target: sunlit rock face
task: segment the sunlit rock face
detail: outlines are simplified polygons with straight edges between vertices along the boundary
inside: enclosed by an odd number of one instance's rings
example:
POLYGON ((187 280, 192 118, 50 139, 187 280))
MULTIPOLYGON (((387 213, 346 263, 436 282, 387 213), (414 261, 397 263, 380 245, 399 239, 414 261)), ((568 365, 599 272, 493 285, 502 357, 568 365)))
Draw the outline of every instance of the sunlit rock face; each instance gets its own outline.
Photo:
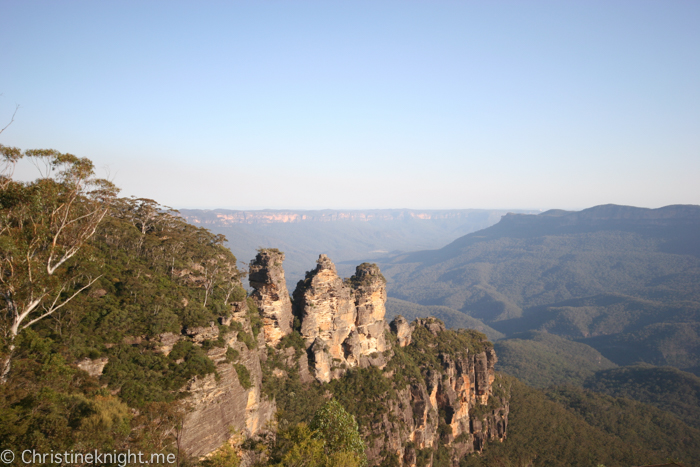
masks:
MULTIPOLYGON (((479 332, 446 330, 444 324, 435 318, 422 318, 410 323, 398 316, 389 326, 385 320, 386 287, 384 278, 376 265, 366 263, 359 265, 351 278, 342 281, 329 257, 321 254, 316 266, 297 287, 291 302, 284 286, 283 254, 275 250, 262 250, 251 264, 251 284, 255 290, 252 296, 263 320, 263 327, 254 340, 247 300, 233 303, 229 314, 220 318, 220 323, 250 336, 212 325, 182 330, 180 335, 166 333, 160 336, 159 350, 167 354, 179 340, 185 339, 200 347, 204 341, 222 339, 225 345, 208 349, 207 354, 216 366, 217 376, 195 377, 183 389, 190 394, 184 401, 188 409, 182 428, 181 446, 190 456, 204 456, 229 440, 232 430, 248 438, 260 439, 274 434, 271 427, 277 405, 262 392, 263 364, 271 354, 285 362, 286 372, 295 367, 301 380, 327 382, 340 378, 351 368, 377 367, 383 371, 365 371, 393 383, 392 395, 386 398, 386 410, 363 435, 366 441, 369 465, 379 465, 390 455, 401 467, 434 466, 433 458, 426 459, 427 452, 446 445, 453 467, 468 453, 482 450, 488 440, 505 440, 509 413, 509 395, 502 380, 494 372, 496 356, 491 344, 479 332), (305 349, 289 347, 271 348, 296 325, 305 343, 305 349), (411 371, 406 367, 386 364, 392 357, 417 364, 411 371)), ((271 377, 285 377, 285 369, 275 368, 271 377)), ((254 465, 244 459, 241 466, 254 465)))
POLYGON ((283 267, 284 253, 274 249, 262 249, 250 264, 249 273, 249 282, 254 291, 251 296, 259 310, 263 323, 263 330, 266 344, 275 347, 283 337, 291 332, 293 320, 292 305, 286 285, 283 267))
MULTIPOLYGON (((254 347, 250 348, 240 340, 237 332, 229 332, 224 337, 224 346, 208 350, 207 355, 216 364, 216 374, 192 378, 184 389, 190 394, 183 402, 188 409, 183 422, 181 440, 181 447, 189 456, 200 456, 210 453, 229 440, 233 429, 247 438, 262 434, 268 421, 273 420, 276 408, 274 400, 270 400, 261 392, 262 372, 261 365, 265 352, 264 338, 260 332, 254 347), (241 366, 246 368, 249 386, 242 383, 244 379, 237 371, 243 371, 241 366), (227 357, 228 348, 235 350, 236 356, 232 362, 227 357)), ((252 336, 252 332, 246 301, 232 304, 231 315, 226 318, 228 322, 238 322, 245 333, 252 336)), ((193 329, 193 335, 186 336, 197 346, 197 338, 201 333, 195 334, 193 329)), ((209 328, 201 328, 208 332, 209 328)))
MULTIPOLYGON (((439 441, 448 447, 453 465, 458 465, 461 458, 468 453, 482 450, 488 440, 505 440, 508 425, 509 405, 508 395, 497 388, 502 384, 495 381, 494 366, 496 362, 496 355, 492 348, 485 345, 483 349, 461 352, 438 352, 438 365, 421 368, 421 378, 410 382, 405 388, 397 390, 395 398, 389 400, 387 412, 372 429, 372 433, 367 452, 370 462, 379 463, 385 453, 395 454, 400 465, 406 467, 417 467, 419 450, 436 447, 439 441)), ((443 323, 433 318, 418 319, 409 325, 404 318, 392 321, 391 330, 397 339, 402 335, 422 334, 425 342, 437 342, 446 330, 443 323)), ((404 347, 413 346, 409 351, 424 352, 422 348, 408 342, 404 347)), ((423 459, 422 465, 433 466, 432 460, 423 459)))
POLYGON ((411 340, 412 328, 404 317, 399 315, 395 317, 390 324, 391 332, 395 334, 397 338, 397 341, 400 347, 404 347, 410 344, 411 340))
POLYGON ((385 312, 386 292, 385 281, 376 265, 365 264, 358 266, 356 274, 348 280, 344 281, 338 276, 335 266, 326 255, 320 255, 316 268, 308 273, 305 279, 298 284, 294 294, 294 303, 297 315, 301 321, 301 334, 306 343, 314 376, 321 382, 327 382, 342 375, 347 368, 373 366, 382 367, 387 363, 383 353, 388 348, 383 334, 386 326, 384 318, 385 312))

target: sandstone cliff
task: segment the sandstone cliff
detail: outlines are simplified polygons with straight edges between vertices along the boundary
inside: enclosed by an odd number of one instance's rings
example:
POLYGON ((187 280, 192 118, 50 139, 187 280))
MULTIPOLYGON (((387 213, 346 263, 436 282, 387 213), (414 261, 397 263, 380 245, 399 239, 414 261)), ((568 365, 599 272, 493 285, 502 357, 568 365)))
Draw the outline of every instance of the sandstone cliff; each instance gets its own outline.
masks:
MULTIPOLYGON (((348 221, 366 222, 379 221, 399 221, 411 219, 425 220, 452 219, 467 221, 485 212, 480 210, 467 209, 457 210, 422 210, 400 209, 382 209, 362 211, 358 210, 339 211, 333 210, 303 210, 299 211, 281 210, 265 210, 243 211, 219 209, 215 210, 180 209, 179 214, 192 224, 214 226, 228 226, 238 224, 261 224, 284 223, 348 221)), ((508 211, 493 211, 494 214, 488 213, 497 219, 508 211)))
MULTIPOLYGON (((259 434, 274 417, 275 404, 261 392, 262 377, 261 362, 264 358, 264 341, 262 333, 254 340, 246 301, 233 304, 231 315, 221 319, 232 330, 223 336, 225 346, 211 348, 206 354, 216 365, 216 374, 210 374, 203 378, 193 378, 183 390, 189 391, 189 396, 184 401, 188 411, 182 427, 181 448, 190 456, 200 456, 210 453, 229 440, 235 431, 249 438, 259 434)), ((213 326, 186 330, 185 334, 195 343, 201 343, 205 339, 217 339, 219 335, 219 327, 213 326)))
POLYGON ((410 332, 406 331, 404 318, 398 317, 390 324, 397 343, 404 342, 403 348, 397 346, 395 359, 387 367, 389 377, 398 391, 396 397, 388 401, 389 409, 369 429, 368 438, 373 440, 369 446, 368 457, 376 463, 392 454, 403 466, 415 466, 420 456, 422 465, 432 465, 432 457, 440 444, 448 451, 455 466, 465 454, 483 450, 486 440, 505 440, 509 409, 508 390, 495 375, 496 354, 483 335, 473 331, 448 331, 440 321, 433 318, 419 319, 410 325, 410 332), (417 368, 409 368, 417 363, 417 368))
POLYGON ((271 346, 275 346, 283 337, 291 332, 293 323, 292 306, 287 289, 283 267, 284 253, 274 249, 261 249, 255 259, 250 263, 249 276, 249 282, 254 291, 251 296, 259 310, 263 323, 263 329, 266 343, 271 346))
MULTIPOLYGON (((238 450, 243 456, 243 467, 260 460, 259 453, 268 452, 274 444, 274 436, 266 436, 277 405, 263 388, 272 384, 284 388, 284 381, 294 376, 296 397, 317 398, 339 397, 348 411, 357 417, 367 448, 369 465, 390 464, 408 467, 431 467, 436 452, 449 458, 454 466, 468 453, 481 451, 489 440, 504 440, 507 432, 509 405, 509 390, 494 371, 496 356, 491 343, 480 332, 468 330, 447 330, 441 322, 433 318, 419 319, 410 324, 399 316, 390 325, 385 322, 386 286, 377 265, 362 263, 351 278, 342 281, 329 257, 321 254, 316 266, 296 288, 292 304, 284 284, 283 254, 275 250, 261 250, 251 265, 250 283, 255 290, 251 297, 259 310, 263 328, 254 342, 249 311, 245 301, 234 304, 232 315, 221 321, 233 330, 224 336, 225 346, 209 349, 208 356, 216 363, 218 377, 194 378, 187 386, 190 411, 185 420, 181 444, 190 455, 200 456, 211 452, 230 438, 232 428, 243 435, 269 445, 266 449, 238 450), (292 311, 299 320, 299 329, 293 330, 292 311)), ((213 326, 185 329, 181 336, 162 335, 161 352, 168 352, 178 339, 188 339, 197 345, 219 338, 220 327, 213 326)), ((291 406, 279 408, 289 411, 300 405, 293 401, 291 406)))
POLYGON ((342 375, 348 368, 373 366, 382 367, 387 363, 383 352, 387 349, 384 336, 386 291, 385 281, 376 265, 364 264, 357 267, 356 275, 344 282, 339 276, 332 261, 325 255, 320 255, 316 268, 308 273, 306 278, 299 283, 294 293, 295 312, 301 321, 301 335, 306 343, 314 376, 321 382, 327 382, 342 375))

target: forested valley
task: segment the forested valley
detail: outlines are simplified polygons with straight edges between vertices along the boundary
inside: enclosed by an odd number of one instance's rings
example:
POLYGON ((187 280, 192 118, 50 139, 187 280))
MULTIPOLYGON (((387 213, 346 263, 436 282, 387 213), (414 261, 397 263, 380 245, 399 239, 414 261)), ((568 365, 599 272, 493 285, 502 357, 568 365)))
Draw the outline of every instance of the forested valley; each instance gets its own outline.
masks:
MULTIPOLYGON (((575 268, 560 239, 514 241, 482 231, 443 250, 377 260, 383 272, 361 263, 353 277, 337 285, 359 309, 361 293, 388 294, 386 328, 381 331, 387 346, 363 356, 369 364, 329 359, 330 381, 319 381, 319 350, 307 342, 305 315, 296 310, 288 332, 273 344, 264 334, 270 318, 257 306, 264 303, 245 287, 248 272, 226 246, 227 238, 187 223, 177 212, 150 199, 118 197, 118 188, 95 176, 91 161, 50 150, 24 151, 0 145, 4 164, 0 187, 0 293, 2 297, 2 382, 0 386, 0 448, 18 453, 27 450, 42 452, 133 452, 170 454, 169 464, 215 466, 261 465, 308 466, 527 466, 624 466, 660 463, 671 459, 692 467, 700 457, 700 380, 697 375, 698 347, 691 334, 697 325, 697 249, 691 241, 698 225, 689 221, 662 250, 641 233, 584 233, 595 243, 615 242, 616 257, 582 249, 589 263, 618 272, 599 282, 595 270, 575 268), (232 409, 218 408, 234 421, 213 434, 205 432, 209 423, 194 422, 192 413, 212 414, 211 389, 229 391, 232 409), (11 173, 16 163, 29 159, 46 170, 33 182, 16 181, 11 173), (450 399, 450 388, 460 388, 458 374, 478 382, 462 389, 474 399, 464 406, 450 399), (413 322, 410 339, 387 323, 398 314, 413 322), (496 246, 510 242, 521 252, 503 264, 496 246), (568 277, 540 290, 531 277, 568 277), (527 256, 533 248, 550 263, 544 270, 527 256), (550 256, 565 257, 569 269, 554 264, 550 256), (456 264, 461 254, 482 260, 456 264), (453 408, 469 406, 462 420, 453 408), (415 432, 433 435, 419 441, 415 432), (522 290, 523 300, 508 291, 522 290)), ((333 270, 320 259, 315 273, 311 263, 298 291, 333 270)), ((268 267, 282 269, 283 252, 264 247, 257 254, 275 259, 268 267)), ((569 231, 566 241, 581 246, 581 240, 569 231)))

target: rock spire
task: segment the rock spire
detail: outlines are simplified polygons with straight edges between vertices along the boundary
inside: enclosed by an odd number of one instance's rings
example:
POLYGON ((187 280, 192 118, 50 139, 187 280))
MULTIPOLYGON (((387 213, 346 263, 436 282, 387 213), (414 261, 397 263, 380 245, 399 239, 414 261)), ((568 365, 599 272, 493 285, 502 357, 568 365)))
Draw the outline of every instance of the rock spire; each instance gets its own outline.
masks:
POLYGON ((338 276, 335 266, 327 256, 322 254, 319 258, 315 269, 308 272, 305 279, 298 284, 294 294, 295 313, 301 318, 301 334, 305 341, 309 354, 314 375, 320 382, 327 382, 343 374, 347 368, 374 366, 382 367, 387 363, 383 353, 387 348, 384 336, 386 324, 384 319, 386 295, 385 281, 376 265, 365 263, 357 267, 356 274, 345 282, 338 276))
POLYGON ((250 286, 254 289, 251 297, 258 308, 263 322, 263 330, 266 344, 274 346, 286 335, 291 333, 293 320, 292 305, 286 285, 284 271, 282 265, 285 257, 283 253, 276 249, 260 249, 254 260, 250 262, 249 279, 250 286))

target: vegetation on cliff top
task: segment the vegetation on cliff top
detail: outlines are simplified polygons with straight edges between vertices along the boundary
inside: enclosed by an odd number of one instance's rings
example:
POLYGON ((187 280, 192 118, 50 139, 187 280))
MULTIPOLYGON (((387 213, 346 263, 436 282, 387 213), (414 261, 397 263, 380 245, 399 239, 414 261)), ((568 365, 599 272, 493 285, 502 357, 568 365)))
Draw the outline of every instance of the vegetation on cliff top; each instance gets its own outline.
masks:
MULTIPOLYGON (((168 356, 158 351, 161 333, 179 333, 186 327, 204 326, 229 312, 231 302, 246 299, 235 258, 224 245, 225 238, 188 224, 173 212, 148 199, 118 199, 111 184, 93 179, 91 162, 53 151, 27 151, 24 155, 45 161, 50 170, 34 182, 13 181, 10 172, 3 173, 0 185, 0 232, 2 271, 2 361, 12 360, 6 383, 0 385, 0 439, 4 448, 17 450, 34 449, 44 452, 94 448, 122 449, 126 446, 145 452, 176 449, 171 429, 184 416, 178 400, 187 394, 180 390, 190 378, 214 373, 215 367, 203 348, 186 341, 177 342, 168 356), (99 380, 76 367, 78 361, 105 358, 109 359, 99 380), (21 314, 31 311, 22 322, 21 314)), ((1 146, 4 163, 13 164, 21 154, 14 149, 1 146)))
MULTIPOLYGON (((3 361, 12 363, 0 390, 0 438, 4 449, 33 449, 43 452, 93 448, 151 452, 176 450, 174 426, 182 422, 185 411, 178 401, 187 394, 180 390, 191 377, 213 374, 216 369, 205 350, 221 344, 223 333, 233 331, 248 348, 254 348, 262 324, 253 303, 248 303, 252 336, 238 323, 219 327, 220 338, 197 345, 185 339, 175 343, 168 356, 159 350, 161 334, 207 325, 230 312, 230 303, 246 300, 235 258, 224 246, 225 238, 184 223, 175 213, 148 199, 118 199, 112 186, 92 179, 92 167, 85 160, 54 152, 36 152, 29 155, 47 158, 59 168, 57 177, 45 176, 34 182, 18 182, 5 175, 0 178, 0 224, 3 268, 3 361), (75 365, 83 359, 109 358, 101 377, 92 377, 75 365), (76 231, 51 219, 61 213, 88 221, 76 231), (56 249, 45 240, 54 238, 56 249), (20 320, 21 310, 31 312, 20 320), (72 241, 61 232, 72 232, 72 241)), ((514 379, 496 379, 513 390, 508 440, 490 445, 484 455, 465 458, 462 465, 508 465, 531 462, 537 465, 624 465, 662 461, 670 456, 688 460, 700 457, 698 426, 698 378, 672 369, 620 368, 589 373, 608 363, 591 353, 577 352, 584 361, 579 372, 555 375, 561 359, 550 361, 550 381, 528 380, 533 384, 567 381, 586 385, 616 397, 568 387, 542 391, 526 387, 514 379), (657 408, 616 396, 627 396, 653 405, 657 408), (658 408, 671 411, 694 429, 658 408)), ((441 371, 443 358, 457 358, 489 349, 492 345, 477 331, 448 331, 435 334, 419 325, 408 347, 393 346, 393 356, 384 372, 375 368, 355 369, 327 385, 301 382, 297 368, 288 368, 279 352, 271 351, 264 366, 263 390, 277 399, 280 441, 271 452, 271 461, 283 463, 286 455, 326 459, 317 465, 362 465, 356 432, 368 439, 384 435, 373 430, 401 389, 424 379, 428 371, 441 371), (321 429, 311 416, 323 412, 331 395, 335 401, 332 409, 347 430, 346 449, 331 448, 332 442, 318 438, 321 429), (286 372, 286 378, 273 375, 275 370, 286 372)), ((225 352, 244 388, 252 384, 247 368, 239 362, 236 350, 225 352)), ((433 453, 417 451, 419 465, 432 456, 435 467, 450 462, 443 444, 433 453)), ((282 340, 281 349, 290 348, 296 357, 303 356, 303 341, 296 332, 282 340)), ((539 347, 513 340, 502 344, 504 350, 538 351, 539 347)), ((542 354, 545 361, 558 349, 556 339, 530 339, 544 345, 550 356, 542 354)), ((236 464, 236 456, 229 451, 213 459, 236 464)), ((18 157, 15 149, 2 147, 4 159, 18 157)), ((396 459, 386 452, 386 466, 396 459)))
POLYGON ((584 388, 618 397, 624 397, 652 405, 673 414, 690 426, 700 429, 700 378, 692 374, 669 367, 655 367, 647 365, 617 368, 598 372, 585 381, 584 388))

